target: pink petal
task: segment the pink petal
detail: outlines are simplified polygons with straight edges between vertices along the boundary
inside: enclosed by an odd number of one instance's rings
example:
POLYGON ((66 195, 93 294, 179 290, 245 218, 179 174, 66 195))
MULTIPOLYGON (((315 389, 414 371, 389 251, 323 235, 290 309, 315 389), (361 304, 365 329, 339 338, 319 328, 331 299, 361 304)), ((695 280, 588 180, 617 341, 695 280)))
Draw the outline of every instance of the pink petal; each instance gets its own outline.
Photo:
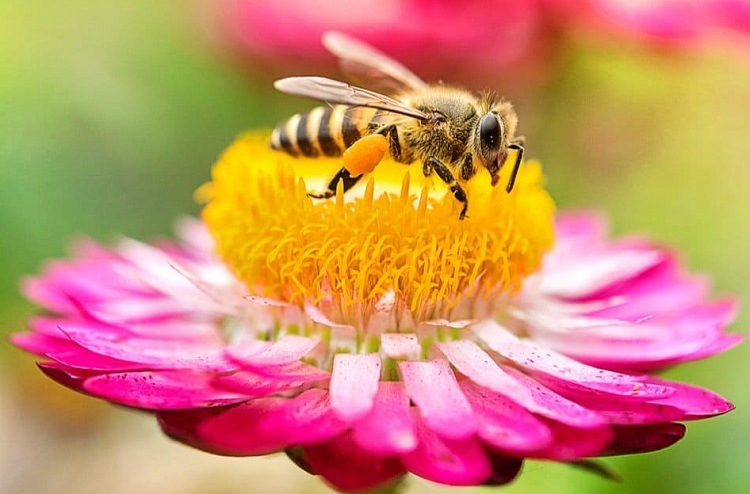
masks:
POLYGON ((178 441, 195 448, 215 454, 224 454, 223 451, 216 450, 214 446, 203 442, 198 436, 196 431, 202 422, 227 410, 227 407, 213 407, 193 410, 162 410, 156 412, 156 417, 159 425, 165 434, 178 441))
POLYGON ((224 358, 222 345, 213 341, 197 341, 165 340, 139 337, 129 332, 98 324, 78 322, 67 322, 60 328, 74 342, 93 352, 115 359, 143 364, 150 364, 156 367, 166 369, 180 369, 226 371, 236 369, 236 365, 224 358))
POLYGON ((339 354, 334 357, 334 364, 330 384, 330 395, 331 405, 339 418, 349 422, 355 421, 368 413, 373 406, 375 394, 377 393, 381 367, 381 361, 379 355, 359 355, 339 354))
POLYGON ((31 321, 30 325, 34 333, 36 333, 63 339, 68 340, 70 339, 65 333, 60 330, 60 325, 69 319, 62 319, 46 317, 34 317, 31 321))
POLYGON ((454 366, 477 384, 506 397, 530 411, 571 425, 583 427, 600 427, 605 421, 604 417, 560 396, 549 390, 543 389, 540 384, 524 378, 520 383, 515 377, 517 373, 509 374, 473 343, 466 341, 457 341, 439 344, 439 348, 444 352, 454 366))
POLYGON ((417 441, 409 399, 401 382, 388 382, 382 381, 379 385, 372 410, 360 420, 353 424, 352 437, 362 448, 380 456, 384 456, 403 453, 413 450, 417 445, 417 441))
POLYGON ((476 430, 476 421, 471 408, 466 398, 463 394, 447 361, 443 360, 433 360, 431 361, 403 361, 398 363, 402 379, 409 395, 416 404, 423 419, 428 426, 446 438, 455 439, 464 439, 473 435, 476 430))
POLYGON ((478 441, 474 437, 461 440, 449 439, 434 432, 432 427, 417 419, 418 447, 402 456, 402 462, 409 471, 419 476, 434 482, 451 485, 478 485, 489 479, 492 473, 492 465, 487 455, 478 441))
POLYGON ((661 367, 684 362, 698 360, 727 351, 737 346, 745 340, 745 335, 741 334, 723 334, 711 342, 706 344, 695 352, 683 355, 675 359, 658 362, 656 364, 661 367))
MULTIPOLYGON (((193 311, 185 300, 153 296, 149 297, 138 297, 128 294, 119 294, 109 298, 93 303, 75 298, 71 298, 73 303, 77 305, 78 310, 89 318, 110 323, 152 323, 171 318, 180 318, 193 311)), ((206 311, 200 311, 203 315, 206 311)))
POLYGON ((510 457, 490 451, 487 454, 490 460, 492 467, 492 473, 490 478, 483 485, 494 486, 504 485, 514 480, 521 470, 523 463, 523 459, 510 457))
POLYGON ((11 341, 17 346, 37 355, 43 355, 62 364, 67 367, 97 371, 115 371, 144 370, 145 365, 136 363, 122 361, 91 352, 67 339, 57 338, 37 333, 25 333, 11 336, 11 341))
POLYGON ((421 348, 416 334, 410 333, 385 333, 381 335, 381 350, 384 355, 395 360, 402 359, 418 359, 421 354, 421 348))
POLYGON ((666 317, 655 316, 642 322, 622 327, 594 327, 556 334, 549 333, 535 336, 537 341, 577 359, 606 368, 652 370, 666 365, 689 360, 712 354, 737 344, 743 338, 723 333, 724 328, 733 318, 736 312, 736 301, 729 299, 716 303, 695 307, 678 316, 666 317))
POLYGON ((539 290, 550 295, 563 298, 577 298, 591 295, 636 276, 657 265, 664 260, 663 255, 659 250, 640 248, 642 249, 615 247, 610 247, 599 252, 586 253, 572 256, 563 263, 556 263, 554 268, 550 267, 545 269, 539 290))
POLYGON ((655 314, 668 314, 677 313, 700 304, 705 300, 708 288, 708 281, 703 278, 688 278, 682 274, 678 261, 673 257, 669 257, 666 261, 624 284, 618 285, 606 291, 597 294, 597 298, 603 299, 616 298, 622 300, 620 303, 589 315, 601 318, 618 319, 634 322, 655 314))
POLYGON ((634 400, 623 397, 608 395, 582 392, 578 393, 568 391, 560 393, 566 397, 606 418, 611 424, 628 425, 635 425, 660 423, 678 420, 685 418, 685 412, 679 408, 660 403, 641 400, 634 400))
POLYGON ((580 429, 559 423, 547 421, 554 438, 549 446, 528 456, 536 458, 563 461, 573 461, 578 459, 600 455, 611 442, 613 434, 610 428, 606 426, 590 429, 580 429))
POLYGON ((321 476, 337 490, 345 492, 362 491, 377 488, 394 481, 404 475, 406 471, 397 457, 379 457, 365 451, 358 447, 347 433, 339 437, 321 444, 304 447, 304 458, 312 471, 321 476))
POLYGON ((720 415, 729 412, 735 408, 733 404, 717 394, 706 389, 690 385, 653 378, 649 381, 662 385, 670 387, 674 392, 666 398, 659 400, 653 400, 656 405, 675 407, 681 409, 685 414, 681 420, 697 419, 710 417, 720 415))
POLYGON ((617 455, 643 453, 659 450, 670 446, 677 442, 684 436, 686 428, 683 424, 671 423, 661 423, 657 424, 640 426, 618 426, 613 428, 614 438, 601 455, 617 455))
POLYGON ((343 433, 347 426, 333 415, 326 392, 313 388, 291 399, 275 397, 253 399, 239 405, 227 408, 214 415, 205 416, 203 409, 197 411, 199 419, 192 424, 183 417, 185 412, 171 413, 160 412, 160 420, 168 425, 173 424, 180 432, 182 440, 187 440, 191 444, 201 444, 202 448, 220 454, 236 456, 248 456, 263 455, 280 451, 292 446, 317 444, 331 439, 343 433))
POLYGON ((496 392, 519 399, 519 404, 529 403, 530 394, 511 377, 507 375, 495 361, 475 343, 469 340, 457 340, 437 343, 437 346, 456 369, 476 383, 496 392))
POLYGON ((240 402, 248 398, 244 395, 225 391, 211 387, 212 374, 192 371, 160 371, 158 372, 127 372, 95 376, 86 380, 83 387, 86 391, 96 396, 137 408, 169 410, 210 407, 240 402))
POLYGON ((294 390, 317 380, 291 379, 275 378, 261 375, 246 371, 238 371, 230 374, 224 374, 218 375, 213 379, 212 384, 216 387, 224 390, 243 394, 249 397, 259 397, 286 391, 294 390))
POLYGON ((505 367, 504 370, 531 393, 532 399, 532 405, 525 405, 529 411, 577 429, 596 429, 606 425, 607 421, 603 416, 596 412, 588 409, 555 393, 533 379, 510 367, 505 367))
POLYGON ((247 366, 253 368, 284 365, 292 363, 299 360, 309 353, 319 344, 319 340, 312 338, 308 338, 291 335, 287 335, 269 345, 260 345, 250 339, 249 343, 244 342, 228 348, 227 351, 230 356, 247 366))
POLYGON ((292 380, 301 380, 307 382, 313 382, 326 380, 330 378, 330 373, 314 366, 301 361, 297 361, 292 363, 283 365, 275 366, 251 368, 251 372, 273 379, 292 380))
POLYGON ((183 316, 178 318, 155 321, 145 323, 133 322, 127 324, 127 329, 136 335, 144 337, 159 339, 170 339, 187 341, 191 340, 196 341, 200 340, 207 341, 219 338, 219 329, 215 321, 209 321, 189 320, 183 316))
POLYGON ((63 365, 56 362, 44 362, 36 364, 44 374, 55 381, 73 390, 86 394, 90 394, 83 387, 86 378, 90 377, 93 373, 77 369, 71 369, 63 365))
POLYGON ((608 371, 586 365, 539 345, 532 341, 519 339, 494 321, 485 320, 472 326, 473 331, 493 350, 510 360, 537 374, 543 374, 551 379, 570 382, 598 391, 618 395, 648 397, 662 397, 665 392, 663 387, 647 384, 640 377, 608 371))
POLYGON ((605 237, 607 230, 606 220, 599 214, 588 212, 573 212, 569 211, 561 213, 555 218, 556 242, 556 249, 560 246, 568 250, 574 251, 582 247, 589 247, 597 244, 605 237))
POLYGON ((44 356, 51 352, 54 353, 66 352, 80 347, 66 338, 54 337, 38 333, 20 333, 16 334, 12 334, 9 338, 12 344, 26 351, 39 356, 44 356))
POLYGON ((179 219, 176 225, 176 229, 177 235, 183 245, 185 250, 191 254, 197 256, 200 260, 209 261, 214 261, 214 256, 212 255, 215 251, 215 243, 204 223, 198 219, 186 216, 179 219))
POLYGON ((332 321, 315 305, 311 303, 306 302, 304 306, 305 314, 314 322, 318 324, 332 328, 337 328, 350 329, 354 331, 353 326, 346 324, 342 324, 336 323, 332 321))
POLYGON ((525 409, 504 396, 493 392, 469 381, 463 381, 461 385, 462 389, 478 419, 478 435, 485 442, 506 453, 517 455, 523 455, 547 447, 551 442, 553 437, 551 431, 544 422, 536 418, 525 409))

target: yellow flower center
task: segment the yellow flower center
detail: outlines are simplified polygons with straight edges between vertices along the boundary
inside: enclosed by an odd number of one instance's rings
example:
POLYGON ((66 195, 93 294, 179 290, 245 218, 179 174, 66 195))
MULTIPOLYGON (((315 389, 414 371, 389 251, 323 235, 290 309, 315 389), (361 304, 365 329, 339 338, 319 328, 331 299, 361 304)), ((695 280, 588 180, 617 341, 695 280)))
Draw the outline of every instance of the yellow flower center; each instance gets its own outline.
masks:
POLYGON ((409 166, 386 159, 345 195, 340 188, 332 199, 311 199, 306 193, 322 191, 341 165, 341 158, 294 158, 269 149, 264 136, 244 135, 225 151, 213 168, 212 181, 198 189, 197 198, 206 204, 202 215, 216 242, 219 253, 241 280, 256 294, 295 304, 333 300, 341 311, 353 306, 370 307, 391 291, 415 314, 440 316, 463 297, 517 291, 522 279, 539 268, 543 255, 553 246, 553 202, 544 189, 540 165, 528 161, 521 169, 513 191, 509 195, 503 187, 512 164, 505 165, 499 186, 491 188, 489 175, 483 170, 464 185, 468 198, 468 218, 459 221, 460 204, 435 174, 424 178, 420 164, 409 166))

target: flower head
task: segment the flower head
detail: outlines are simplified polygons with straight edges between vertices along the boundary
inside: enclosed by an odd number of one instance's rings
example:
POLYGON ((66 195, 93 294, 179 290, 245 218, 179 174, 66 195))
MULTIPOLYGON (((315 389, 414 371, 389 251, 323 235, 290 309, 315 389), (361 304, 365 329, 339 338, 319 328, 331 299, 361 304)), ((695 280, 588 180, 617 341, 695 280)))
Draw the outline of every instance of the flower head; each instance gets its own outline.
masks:
POLYGON ((601 221, 590 214, 566 214, 555 219, 538 164, 526 163, 511 195, 479 176, 468 182, 469 218, 458 220, 459 205, 438 181, 426 180, 416 168, 386 161, 358 188, 329 200, 312 200, 305 194, 322 186, 338 165, 334 161, 295 159, 266 149, 256 136, 245 136, 226 151, 213 170, 213 181, 199 190, 198 197, 207 203, 202 222, 188 220, 180 226, 181 242, 151 246, 126 239, 115 250, 85 243, 72 261, 50 264, 42 275, 24 283, 26 294, 53 314, 33 319, 30 331, 13 337, 18 346, 49 359, 39 365, 49 376, 74 389, 121 404, 154 411, 168 435, 200 449, 225 455, 252 456, 282 451, 341 491, 356 491, 381 486, 410 472, 434 481, 454 485, 499 484, 513 480, 526 457, 571 462, 593 456, 651 451, 669 446, 682 437, 685 427, 677 422, 719 415, 733 408, 729 402, 707 390, 654 377, 651 371, 724 351, 741 339, 723 332, 735 313, 733 301, 707 301, 707 283, 684 273, 674 255, 641 239, 608 240, 601 221))
POLYGON ((750 29, 750 3, 746 0, 658 0, 636 2, 625 0, 464 0, 459 7, 450 0, 397 0, 386 2, 375 0, 342 1, 320 0, 224 0, 206 5, 214 20, 216 37, 241 58, 268 68, 278 67, 278 74, 331 71, 333 60, 318 43, 324 31, 335 30, 350 34, 396 57, 428 81, 445 80, 478 88, 502 87, 504 91, 523 92, 547 79, 563 62, 566 48, 583 41, 604 44, 613 40, 633 40, 649 47, 676 49, 697 46, 706 41, 734 37, 745 38, 750 29))

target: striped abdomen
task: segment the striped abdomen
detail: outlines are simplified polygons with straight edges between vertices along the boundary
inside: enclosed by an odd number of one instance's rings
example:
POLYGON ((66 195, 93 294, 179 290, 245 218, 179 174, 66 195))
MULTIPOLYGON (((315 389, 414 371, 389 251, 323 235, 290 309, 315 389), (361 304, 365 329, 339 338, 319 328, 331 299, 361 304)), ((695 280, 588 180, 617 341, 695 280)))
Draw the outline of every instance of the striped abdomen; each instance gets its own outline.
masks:
POLYGON ((332 157, 341 156, 342 152, 363 136, 368 134, 382 125, 382 112, 371 108, 357 107, 351 107, 343 105, 317 107, 307 113, 296 114, 275 128, 271 138, 271 148, 282 151, 294 156, 300 155, 309 157, 326 156, 332 157))

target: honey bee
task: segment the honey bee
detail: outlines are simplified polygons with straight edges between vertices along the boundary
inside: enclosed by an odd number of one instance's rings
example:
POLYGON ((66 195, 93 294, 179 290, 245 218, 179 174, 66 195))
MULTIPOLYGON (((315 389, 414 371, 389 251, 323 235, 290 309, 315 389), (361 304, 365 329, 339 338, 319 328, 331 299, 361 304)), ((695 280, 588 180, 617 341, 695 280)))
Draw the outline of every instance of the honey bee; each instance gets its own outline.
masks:
POLYGON ((459 219, 465 219, 469 203, 461 183, 470 180, 483 168, 488 171, 493 187, 499 181, 498 174, 512 149, 518 152, 505 190, 511 193, 523 157, 525 140, 523 136, 515 136, 518 118, 511 104, 490 94, 478 96, 462 89, 441 84, 427 84, 403 65, 368 45, 339 33, 328 32, 322 38, 324 46, 338 58, 344 71, 383 92, 366 89, 328 78, 311 76, 285 78, 275 81, 274 86, 282 92, 324 101, 329 104, 293 116, 275 128, 271 138, 271 147, 294 156, 344 156, 344 165, 330 181, 325 192, 307 194, 315 198, 329 198, 335 195, 337 187, 341 182, 345 192, 353 187, 367 171, 372 171, 387 151, 395 161, 407 164, 420 162, 425 176, 435 173, 449 188, 455 199, 462 204, 459 219), (372 153, 372 142, 365 154, 371 163, 363 169, 355 170, 346 164, 347 153, 361 155, 366 142, 382 140, 382 150, 377 145, 372 153))

